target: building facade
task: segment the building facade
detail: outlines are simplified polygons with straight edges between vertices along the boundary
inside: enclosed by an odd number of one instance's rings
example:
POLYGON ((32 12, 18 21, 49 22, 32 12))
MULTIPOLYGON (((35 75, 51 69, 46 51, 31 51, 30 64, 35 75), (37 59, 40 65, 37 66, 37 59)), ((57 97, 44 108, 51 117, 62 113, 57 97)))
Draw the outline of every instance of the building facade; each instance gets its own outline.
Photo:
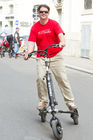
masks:
POLYGON ((62 25, 66 33, 66 48, 64 50, 64 54, 67 55, 71 56, 87 58, 93 60, 93 28, 93 0, 73 0, 67 1, 69 0, 64 0, 62 16, 62 25))
POLYGON ((51 10, 50 17, 51 18, 55 19, 56 21, 58 18, 58 14, 54 6, 53 1, 54 0, 37 0, 39 1, 35 0, 34 1, 32 0, 21 0, 23 1, 15 0, 0 0, 0 32, 2 31, 5 25, 6 24, 7 24, 11 27, 13 32, 14 32, 16 27, 20 27, 20 34, 23 35, 28 35, 30 31, 31 26, 39 19, 37 11, 38 6, 41 4, 46 4, 50 5, 51 10))
POLYGON ((58 21, 62 27, 65 32, 66 44, 66 46, 63 52, 66 55, 78 57, 82 57, 87 58, 93 60, 93 36, 92 38, 93 32, 93 0, 69 0, 37 0, 21 0, 23 1, 15 0, 0 0, 0 33, 3 28, 4 28, 5 24, 8 24, 12 29, 14 33, 16 27, 19 26, 21 35, 29 35, 30 29, 33 24, 39 19, 37 11, 37 7, 41 4, 48 4, 50 7, 51 8, 50 15, 49 17, 58 21))

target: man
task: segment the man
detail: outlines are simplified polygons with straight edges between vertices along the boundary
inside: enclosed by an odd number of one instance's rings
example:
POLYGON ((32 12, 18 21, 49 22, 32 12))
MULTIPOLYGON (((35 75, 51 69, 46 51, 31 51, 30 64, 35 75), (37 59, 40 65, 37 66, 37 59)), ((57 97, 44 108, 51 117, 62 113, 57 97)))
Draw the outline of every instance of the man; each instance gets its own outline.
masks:
MULTIPOLYGON (((28 59, 28 53, 33 52, 34 50, 35 41, 37 45, 37 50, 42 50, 49 46, 50 45, 55 44, 59 44, 60 47, 58 48, 49 48, 48 52, 49 62, 50 68, 54 75, 58 83, 64 98, 65 102, 67 106, 70 110, 73 109, 77 109, 76 105, 74 103, 74 97, 73 97, 71 89, 65 72, 65 68, 63 63, 62 48, 63 47, 65 46, 65 40, 64 36, 65 34, 61 27, 60 26, 57 22, 48 18, 50 10, 50 8, 46 5, 40 5, 38 8, 38 12, 40 19, 39 21, 32 26, 28 41, 29 41, 28 48, 28 50, 26 54, 25 55, 25 59, 28 59)), ((37 64, 37 72, 38 76, 37 81, 38 94, 40 102, 38 106, 38 109, 42 109, 43 108, 47 105, 48 101, 47 91, 46 86, 45 80, 43 80, 44 74, 45 76, 45 71, 44 62, 42 58, 39 58, 37 64)), ((37 57, 39 57, 38 55, 37 57)))
POLYGON ((16 56, 19 50, 20 40, 19 31, 19 27, 16 27, 16 30, 14 34, 14 51, 13 56, 16 56))
POLYGON ((7 39, 7 40, 9 43, 9 53, 12 54, 13 52, 13 46, 12 48, 13 42, 13 37, 11 29, 7 26, 9 25, 5 25, 5 28, 1 34, 5 33, 4 34, 6 35, 7 39))

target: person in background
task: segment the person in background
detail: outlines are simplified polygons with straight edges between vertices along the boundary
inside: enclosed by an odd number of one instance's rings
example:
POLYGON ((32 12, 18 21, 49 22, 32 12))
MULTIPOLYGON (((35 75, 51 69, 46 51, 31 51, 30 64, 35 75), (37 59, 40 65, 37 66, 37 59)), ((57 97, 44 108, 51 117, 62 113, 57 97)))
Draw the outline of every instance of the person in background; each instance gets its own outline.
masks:
MULTIPOLYGON (((28 46, 28 50, 25 55, 24 59, 28 60, 28 54, 34 51, 35 41, 37 45, 37 50, 42 50, 53 44, 59 44, 59 48, 55 48, 53 47, 48 49, 48 56, 46 57, 49 57, 49 66, 55 77, 61 90, 65 102, 67 106, 70 110, 76 110, 77 113, 77 107, 74 102, 74 98, 69 82, 67 78, 66 71, 65 69, 63 56, 62 49, 65 45, 65 38, 64 36, 65 34, 58 22, 57 22, 54 20, 48 18, 50 10, 50 7, 46 5, 40 5, 38 8, 38 12, 40 19, 40 20, 33 25, 31 29, 28 41, 29 41, 28 46)), ((43 78, 45 76, 45 72, 44 59, 38 55, 39 58, 37 62, 37 72, 38 76, 37 81, 37 85, 39 101, 40 101, 37 108, 39 109, 43 109, 47 105, 48 101, 48 97, 47 93, 46 82, 43 78)))
POLYGON ((16 56, 18 53, 20 44, 20 40, 19 31, 19 27, 16 27, 16 30, 14 34, 14 51, 13 56, 16 56))
POLYGON ((7 40, 9 44, 9 53, 12 54, 13 52, 13 36, 12 31, 6 23, 5 28, 0 34, 5 34, 7 40))

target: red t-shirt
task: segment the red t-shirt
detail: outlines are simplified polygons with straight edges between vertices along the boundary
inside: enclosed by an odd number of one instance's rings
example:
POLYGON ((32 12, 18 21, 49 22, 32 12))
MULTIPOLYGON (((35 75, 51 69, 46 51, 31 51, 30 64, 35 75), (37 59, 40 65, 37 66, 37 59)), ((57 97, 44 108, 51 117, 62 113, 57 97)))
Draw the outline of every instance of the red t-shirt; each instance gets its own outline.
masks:
MULTIPOLYGON (((51 19, 49 19, 47 23, 44 25, 40 24, 40 21, 39 21, 32 26, 29 37, 28 41, 31 41, 36 42, 37 46, 37 50, 42 50, 53 44, 59 44, 60 40, 59 41, 58 35, 59 33, 63 33, 63 35, 65 34, 61 27, 60 26, 57 22, 51 19)), ((46 57, 50 57, 49 58, 54 56, 63 49, 61 48, 54 48, 52 47, 48 49, 48 56, 46 57)), ((37 55, 38 57, 40 56, 38 55, 37 55)))

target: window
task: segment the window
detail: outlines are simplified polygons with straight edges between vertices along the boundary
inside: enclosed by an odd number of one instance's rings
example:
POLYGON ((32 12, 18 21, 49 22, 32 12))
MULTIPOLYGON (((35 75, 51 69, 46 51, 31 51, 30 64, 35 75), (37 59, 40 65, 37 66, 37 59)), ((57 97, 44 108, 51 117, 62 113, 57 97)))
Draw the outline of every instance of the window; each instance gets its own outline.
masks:
POLYGON ((63 2, 61 0, 57 0, 58 4, 59 3, 63 2))
POLYGON ((62 10, 63 2, 65 0, 54 0, 54 4, 56 9, 58 10, 62 10))
POLYGON ((0 6, 0 14, 2 14, 2 10, 3 10, 2 6, 0 6))
POLYGON ((34 20, 38 20, 39 19, 38 12, 38 5, 35 5, 33 9, 33 16, 34 20))
POLYGON ((92 9, 92 0, 84 0, 84 8, 87 9, 92 9))
POLYGON ((13 5, 9 5, 9 13, 12 14, 13 14, 13 5))
POLYGON ((2 30, 2 22, 0 20, 0 33, 2 30))

